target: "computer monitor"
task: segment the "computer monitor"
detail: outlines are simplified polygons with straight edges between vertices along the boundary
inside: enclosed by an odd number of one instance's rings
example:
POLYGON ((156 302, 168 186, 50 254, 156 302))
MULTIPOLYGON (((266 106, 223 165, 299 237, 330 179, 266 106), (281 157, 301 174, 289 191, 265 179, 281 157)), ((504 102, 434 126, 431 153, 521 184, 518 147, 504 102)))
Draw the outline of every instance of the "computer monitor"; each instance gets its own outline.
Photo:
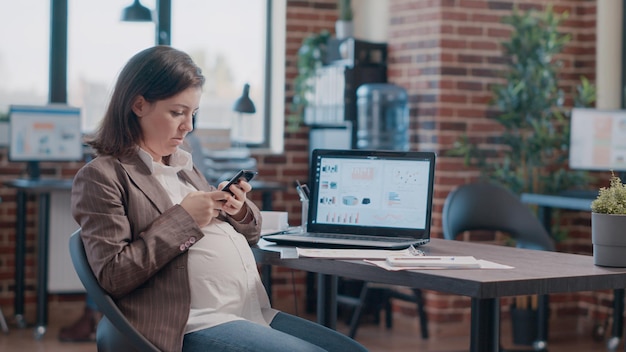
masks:
POLYGON ((9 111, 9 133, 10 137, 9 150, 9 161, 29 162, 29 170, 31 178, 39 178, 38 163, 42 161, 79 161, 83 159, 83 146, 81 128, 81 109, 61 104, 52 104, 43 106, 27 105, 11 105, 9 111))
POLYGON ((575 170, 626 172, 626 110, 602 110, 587 108, 573 108, 571 115, 571 125, 569 156, 569 167, 575 170))

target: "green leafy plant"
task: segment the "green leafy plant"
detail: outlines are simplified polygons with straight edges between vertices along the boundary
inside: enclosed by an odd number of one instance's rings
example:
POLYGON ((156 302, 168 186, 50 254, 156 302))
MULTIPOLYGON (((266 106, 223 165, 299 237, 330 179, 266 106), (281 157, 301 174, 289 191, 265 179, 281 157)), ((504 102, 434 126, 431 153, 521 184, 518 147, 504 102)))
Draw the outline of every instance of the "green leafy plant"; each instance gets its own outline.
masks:
POLYGON ((622 215, 626 214, 626 185, 622 183, 621 179, 612 172, 612 175, 610 179, 610 186, 600 188, 598 197, 591 203, 591 209, 593 213, 614 214, 618 214, 622 215))
POLYGON ((338 19, 344 21, 352 21, 353 19, 353 13, 351 5, 351 0, 339 0, 338 7, 339 11, 339 15, 338 19))
POLYGON ((290 114, 287 119, 289 131, 296 131, 304 120, 305 110, 309 102, 309 97, 313 94, 314 88, 314 79, 317 68, 323 66, 323 61, 326 56, 328 39, 329 40, 331 36, 330 31, 324 30, 319 33, 310 35, 306 37, 298 51, 297 60, 297 64, 298 74, 294 82, 294 94, 290 108, 290 114))
MULTIPOLYGON (((447 155, 464 156, 465 164, 478 167, 483 176, 506 186, 516 193, 554 193, 589 182, 587 173, 570 171, 567 166, 570 130, 567 111, 563 106, 565 93, 559 88, 558 71, 562 63, 555 58, 569 41, 570 35, 558 33, 558 27, 568 14, 556 15, 550 6, 543 11, 532 9, 524 13, 514 9, 512 14, 503 18, 503 22, 512 27, 511 38, 502 44, 509 62, 504 75, 505 84, 494 85, 492 105, 496 108, 494 119, 504 128, 497 142, 504 147, 501 153, 485 148, 480 148, 467 134, 460 137, 447 155)), ((588 106, 595 101, 595 87, 583 76, 574 99, 576 106, 588 106)))

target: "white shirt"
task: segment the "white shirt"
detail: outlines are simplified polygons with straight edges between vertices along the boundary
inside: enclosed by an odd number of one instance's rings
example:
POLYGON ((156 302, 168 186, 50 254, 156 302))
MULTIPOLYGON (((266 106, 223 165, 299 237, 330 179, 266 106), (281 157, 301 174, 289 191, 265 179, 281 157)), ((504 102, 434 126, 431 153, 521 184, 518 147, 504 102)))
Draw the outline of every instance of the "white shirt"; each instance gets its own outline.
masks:
MULTIPOLYGON (((214 219, 202 229, 205 236, 190 247, 188 253, 188 272, 190 281, 191 309, 185 333, 201 330, 234 320, 247 320, 267 326, 278 311, 271 308, 268 296, 261 281, 253 254, 245 237, 237 232, 229 223, 214 219)), ((181 149, 170 157, 170 166, 154 162, 148 153, 140 149, 140 156, 152 170, 154 176, 162 185, 174 204, 179 204, 187 194, 196 190, 193 186, 178 178, 177 172, 183 169, 191 170, 193 166, 191 154, 181 149)))

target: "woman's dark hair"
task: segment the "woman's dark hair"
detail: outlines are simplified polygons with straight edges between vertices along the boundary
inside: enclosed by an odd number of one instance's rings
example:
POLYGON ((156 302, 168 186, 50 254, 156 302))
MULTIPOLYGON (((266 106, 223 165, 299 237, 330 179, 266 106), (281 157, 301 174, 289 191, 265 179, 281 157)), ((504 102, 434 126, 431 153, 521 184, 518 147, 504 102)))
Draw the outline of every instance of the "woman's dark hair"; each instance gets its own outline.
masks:
POLYGON ((93 147, 98 155, 124 156, 133 153, 142 136, 142 131, 137 117, 132 109, 133 103, 138 96, 143 96, 146 101, 151 102, 167 99, 191 87, 202 87, 205 81, 200 69, 186 53, 168 46, 156 46, 144 50, 138 53, 131 58, 119 74, 108 108, 92 140, 87 143, 93 147))

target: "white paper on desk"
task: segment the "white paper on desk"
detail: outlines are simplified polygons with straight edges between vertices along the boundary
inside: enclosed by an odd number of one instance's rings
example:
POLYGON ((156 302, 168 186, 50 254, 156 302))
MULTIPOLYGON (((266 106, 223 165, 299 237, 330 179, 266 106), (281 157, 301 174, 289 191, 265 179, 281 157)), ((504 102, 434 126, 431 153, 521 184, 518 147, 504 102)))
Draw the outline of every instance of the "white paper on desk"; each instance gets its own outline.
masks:
POLYGON ((366 249, 337 249, 315 248, 301 248, 296 248, 299 257, 301 257, 335 259, 385 259, 390 256, 409 256, 411 255, 408 249, 398 250, 388 250, 366 249))
POLYGON ((280 259, 297 259, 298 257, 297 253, 294 247, 288 246, 281 246, 263 239, 262 237, 258 244, 263 250, 276 252, 280 253, 280 259))
POLYGON ((480 263, 474 256, 391 256, 386 258, 386 263, 394 267, 424 267, 447 268, 453 269, 462 268, 480 268, 480 263))
MULTIPOLYGON (((385 260, 371 260, 365 259, 364 261, 371 264, 375 265, 389 271, 415 270, 440 270, 451 269, 444 267, 437 267, 433 266, 427 267, 402 267, 392 266, 388 264, 385 260)), ((477 260, 480 264, 480 268, 452 268, 455 270, 460 270, 483 269, 512 269, 515 267, 500 264, 484 260, 479 259, 477 260)))
POLYGON ((479 261, 481 265, 481 269, 513 269, 514 267, 489 261, 479 259, 479 261))

